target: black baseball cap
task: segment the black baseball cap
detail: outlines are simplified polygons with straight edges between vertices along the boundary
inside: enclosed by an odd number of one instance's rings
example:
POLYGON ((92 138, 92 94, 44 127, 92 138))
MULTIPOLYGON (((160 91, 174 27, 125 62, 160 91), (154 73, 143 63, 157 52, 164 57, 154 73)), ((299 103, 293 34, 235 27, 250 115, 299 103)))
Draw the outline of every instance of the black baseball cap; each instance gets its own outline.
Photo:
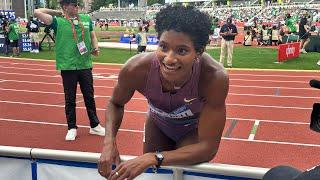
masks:
POLYGON ((59 3, 62 4, 68 4, 73 3, 74 4, 78 4, 78 0, 60 0, 59 3))

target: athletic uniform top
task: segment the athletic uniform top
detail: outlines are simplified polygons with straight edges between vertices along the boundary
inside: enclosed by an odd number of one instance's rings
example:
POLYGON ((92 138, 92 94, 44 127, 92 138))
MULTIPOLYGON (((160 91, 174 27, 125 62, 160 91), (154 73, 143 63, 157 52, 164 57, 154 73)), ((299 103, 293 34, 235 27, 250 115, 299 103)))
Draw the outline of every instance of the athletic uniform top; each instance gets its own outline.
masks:
POLYGON ((160 67, 159 62, 156 57, 152 59, 150 70, 145 88, 141 93, 146 97, 148 101, 149 109, 148 114, 157 125, 161 131, 173 140, 177 142, 179 140, 185 135, 198 127, 198 122, 201 110, 204 102, 203 98, 199 97, 198 89, 198 85, 200 74, 201 67, 199 61, 195 61, 192 68, 192 72, 191 79, 182 87, 176 91, 176 93, 167 92, 163 92, 160 77, 160 67))

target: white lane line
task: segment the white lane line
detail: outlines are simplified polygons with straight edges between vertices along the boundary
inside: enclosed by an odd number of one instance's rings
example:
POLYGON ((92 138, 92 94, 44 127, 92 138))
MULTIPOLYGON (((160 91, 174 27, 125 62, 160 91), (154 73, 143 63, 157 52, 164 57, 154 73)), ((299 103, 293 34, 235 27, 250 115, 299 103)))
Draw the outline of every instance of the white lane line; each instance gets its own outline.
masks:
POLYGON ((19 73, 12 73, 4 72, 0 72, 0 74, 13 75, 17 75, 28 76, 30 79, 30 76, 41 77, 49 77, 51 78, 56 77, 54 78, 59 77, 61 76, 57 74, 55 75, 45 75, 33 74, 19 73))
MULTIPOLYGON (((260 122, 271 123, 275 123, 290 124, 308 125, 311 123, 301 122, 293 121, 281 120, 283 121, 279 120, 263 119, 259 119, 260 122)), ((257 119, 244 118, 234 117, 229 117, 226 119, 232 120, 237 119, 235 120, 242 121, 256 121, 257 119)))
MULTIPOLYGON (((233 78, 229 79, 232 81, 236 81, 253 82, 262 82, 279 83, 300 83, 307 84, 310 82, 306 81, 283 81, 268 79, 259 80, 245 79, 231 79, 233 78)), ((18 73, 2 72, 0 70, 0 73, 4 74, 15 75, 32 76, 34 76, 39 77, 37 76, 46 77, 53 77, 52 75, 50 76, 51 75, 46 75, 30 74, 18 73)), ((54 77, 60 77, 60 75, 55 75, 54 77)), ((112 74, 111 72, 110 74, 112 74)))
MULTIPOLYGON (((273 95, 257 94, 247 94, 233 93, 229 93, 229 95, 240 96, 246 96, 263 97, 268 97, 285 98, 290 98, 307 99, 316 99, 320 98, 318 96, 314 97, 310 96, 309 97, 305 96, 282 96, 284 95, 278 96, 273 95)), ((0 88, 0 90, 11 91, 29 92, 42 93, 51 94, 49 93, 55 94, 58 92, 53 92, 35 91, 19 89, 10 89, 0 88)), ((59 83, 47 83, 39 82, 21 81, 13 81, 9 80, 7 81, 14 82, 28 83, 35 84, 42 84, 57 85, 61 86, 63 84, 59 83)), ((112 86, 95 86, 93 87, 102 88, 115 88, 112 86)), ((103 97, 105 96, 96 95, 96 97, 103 97)), ((0 82, 3 82, 8 80, 1 80, 0 78, 0 82)), ((109 97, 111 96, 106 96, 109 97)))
MULTIPOLYGON (((294 78, 314 78, 317 76, 307 75, 288 75, 280 74, 282 75, 276 74, 254 74, 256 73, 249 74, 251 73, 247 74, 237 73, 233 74, 229 73, 229 76, 246 76, 261 77, 275 77, 280 78, 278 77, 283 78, 283 77, 294 78)), ((305 73, 307 72, 304 72, 301 74, 305 73)), ((258 72, 260 72, 259 70, 258 72)), ((313 73, 315 73, 314 71, 313 73)))
POLYGON ((302 107, 286 106, 278 106, 264 105, 248 104, 230 104, 230 103, 226 105, 230 106, 234 106, 249 107, 253 107, 266 108, 270 108, 285 109, 293 109, 306 110, 310 110, 313 108, 307 107, 302 107))
MULTIPOLYGON (((0 118, 0 121, 17 122, 22 123, 39 124, 46 125, 63 126, 67 126, 67 124, 56 123, 42 122, 35 121, 23 120, 12 119, 0 118)), ((144 131, 139 130, 123 129, 119 128, 121 129, 118 130, 126 132, 143 133, 144 131)), ((86 128, 90 128, 90 126, 78 125, 78 127, 86 128)))
MULTIPOLYGON (((267 108, 284 109, 293 109, 306 110, 310 110, 313 108, 307 107, 301 107, 279 106, 262 105, 248 104, 227 104, 227 106, 233 106, 250 107, 267 108)), ((26 102, 12 101, 6 101, 0 100, 0 103, 4 103, 19 104, 29 105, 46 106, 59 107, 59 106, 51 104, 46 104, 30 103, 26 102)), ((105 109, 99 108, 96 109, 104 110, 105 109)), ((83 108, 82 106, 81 108, 83 108)))
MULTIPOLYGON (((236 138, 230 138, 222 137, 223 140, 239 141, 250 142, 266 143, 271 144, 275 144, 290 145, 299 146, 316 147, 320 147, 320 145, 319 144, 315 144, 297 143, 286 142, 274 141, 256 140, 252 140, 236 138)), ((40 124, 48 125, 61 126, 67 126, 66 124, 56 123, 40 122, 36 121, 20 120, 10 119, 0 118, 0 121, 17 122, 25 123, 40 124)), ((119 129, 120 131, 138 133, 144 133, 144 131, 139 130, 123 129, 119 129)), ((80 126, 78 127, 89 128, 89 126, 78 125, 80 126)))
MULTIPOLYGON (((19 92, 34 93, 48 94, 63 95, 65 94, 62 92, 57 92, 41 91, 36 91, 26 90, 16 89, 12 89, 0 88, 0 91, 10 91, 19 92)), ((110 98, 112 96, 96 95, 95 94, 95 98, 98 97, 106 98, 110 98)), ((144 101, 147 99, 143 98, 137 98, 134 97, 130 99, 137 100, 144 100, 144 101)), ((75 94, 78 96, 82 96, 83 95, 79 93, 75 94)))
POLYGON ((306 84, 310 82, 306 81, 288 81, 280 80, 264 79, 260 79, 262 80, 256 79, 234 79, 230 78, 231 81, 239 81, 254 82, 270 82, 275 83, 273 82, 280 83, 301 83, 306 84))
POLYGON ((238 85, 230 85, 230 87, 248 88, 266 89, 281 89, 296 90, 310 90, 315 91, 316 89, 309 87, 305 88, 301 87, 303 88, 295 87, 289 87, 279 86, 281 87, 277 86, 254 86, 238 85))
POLYGON ((248 140, 252 140, 250 141, 254 140, 255 135, 260 122, 259 120, 255 120, 255 122, 251 130, 248 140))
MULTIPOLYGON (((25 65, 35 67, 35 66, 46 67, 56 67, 56 65, 54 63, 50 64, 44 64, 28 63, 11 63, 9 64, 20 65, 25 65)), ((101 68, 95 67, 92 69, 97 70, 95 69, 106 70, 118 71, 121 69, 119 68, 101 68)), ((105 66, 111 66, 105 63, 95 63, 93 64, 97 64, 105 66)), ((7 64, 10 62, 0 62, 0 63, 7 64)), ((15 68, 14 66, 10 68, 15 68)), ((32 70, 32 68, 28 68, 31 70, 32 70)), ((123 65, 118 65, 121 66, 123 65)), ((46 62, 48 62, 47 60, 46 62)))
POLYGON ((264 143, 273 144, 290 145, 298 146, 315 147, 320 147, 320 144, 315 144, 299 143, 286 142, 280 141, 274 141, 258 140, 252 140, 236 138, 230 138, 222 137, 223 140, 241 141, 248 142, 253 142, 264 143))
MULTIPOLYGON (((277 89, 299 90, 304 90, 313 91, 317 91, 317 89, 311 88, 305 88, 293 87, 269 86, 254 86, 236 85, 230 85, 230 87, 248 88, 266 89, 277 89)), ((17 80, 3 79, 1 80, 5 80, 9 82, 27 83, 33 83, 50 84, 54 84, 61 85, 61 83, 52 83, 40 81, 25 81, 17 80)), ((117 82, 117 79, 99 79, 99 81, 100 81, 108 80, 117 82)), ((46 77, 52 77, 54 76, 39 75, 39 76, 46 77)), ((53 77, 58 77, 60 77, 60 74, 53 77)), ((97 86, 100 87, 106 87, 104 86, 97 86)), ((26 74, 22 74, 20 75, 24 75, 26 74)))
POLYGON ((228 95, 241 96, 248 96, 263 97, 269 97, 284 98, 291 98, 306 99, 319 99, 319 97, 318 96, 314 97, 308 96, 310 97, 302 96, 289 96, 277 95, 273 95, 257 94, 248 94, 232 93, 228 93, 228 95))
MULTIPOLYGON (((95 78, 102 79, 107 79, 109 78, 114 79, 118 77, 118 76, 113 73, 93 73, 93 77, 95 78)), ((37 71, 52 72, 57 72, 57 75, 54 76, 56 77, 60 76, 58 70, 54 70, 42 69, 38 69, 22 68, 15 68, 13 69, 22 70, 33 70, 39 72, 37 71)), ((14 67, 4 67, 1 69, 10 69, 10 70, 14 67)), ((20 75, 19 73, 18 75, 20 75)))
MULTIPOLYGON (((45 82, 33 81, 29 81, 13 80, 7 80, 5 81, 12 82, 25 83, 34 84, 49 85, 55 85, 62 86, 62 83, 55 83, 45 82)), ((104 88, 114 88, 114 86, 100 86, 96 85, 93 87, 104 88)), ((107 79, 113 81, 115 80, 112 79, 107 79)))
MULTIPOLYGON (((30 105, 37 106, 53 107, 64 108, 64 105, 60 105, 48 104, 30 103, 23 102, 11 101, 1 101, 0 99, 0 103, 16 104, 30 105)), ((132 113, 147 114, 147 112, 139 111, 124 110, 126 111, 124 112, 132 113)), ((96 108, 97 111, 105 111, 105 108, 96 108)), ((86 109, 86 107, 75 107, 78 109, 86 109)))
MULTIPOLYGON (((280 74, 282 75, 277 74, 264 74, 246 73, 229 73, 229 76, 243 76, 262 77, 277 77, 277 79, 280 75, 281 77, 296 78, 313 78, 316 76, 308 75, 288 75, 280 74)), ((15 62, 10 64, 21 65, 25 65, 35 67, 35 66, 46 67, 55 67, 54 61, 51 61, 54 63, 50 64, 46 64, 40 63, 41 64, 33 63, 20 63, 15 62)), ((108 65, 109 67, 110 65, 102 63, 101 65, 106 66, 106 68, 100 68, 94 67, 94 69, 109 70, 119 71, 121 69, 119 68, 107 68, 108 65)), ((0 62, 0 63, 7 64, 10 62, 0 62)), ((290 73, 292 71, 281 71, 284 72, 290 73)), ((31 70, 35 70, 36 69, 31 68, 27 68, 31 70)), ((14 65, 13 67, 9 67, 11 68, 15 68, 14 65)), ((304 73, 308 73, 306 72, 301 72, 304 73)), ((120 65, 118 66, 122 66, 124 65, 120 65)), ((259 71, 257 72, 261 72, 262 71, 259 71)), ((266 71, 264 71, 262 72, 266 72, 266 71)), ((274 71, 270 72, 272 73, 274 71)), ((316 73, 314 72, 313 72, 311 73, 316 73)))

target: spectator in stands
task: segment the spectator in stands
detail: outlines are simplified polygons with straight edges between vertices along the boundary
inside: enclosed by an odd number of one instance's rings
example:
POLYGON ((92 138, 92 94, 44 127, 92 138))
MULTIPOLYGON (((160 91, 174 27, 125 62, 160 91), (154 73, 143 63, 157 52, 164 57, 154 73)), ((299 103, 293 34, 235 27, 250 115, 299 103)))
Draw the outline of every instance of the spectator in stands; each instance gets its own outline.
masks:
POLYGON ((316 166, 303 172, 300 170, 293 167, 287 166, 277 166, 272 168, 263 176, 262 180, 319 180, 320 174, 320 165, 316 166))
POLYGON ((15 56, 19 56, 19 53, 20 55, 18 40, 19 42, 19 33, 20 29, 18 24, 17 23, 15 19, 11 19, 10 24, 8 30, 8 38, 10 42, 11 48, 12 46, 13 56, 12 54, 13 58, 15 56))
POLYGON ((39 22, 35 18, 31 16, 29 20, 29 21, 26 26, 27 30, 27 32, 29 36, 31 43, 31 48, 30 52, 33 53, 39 53, 39 36, 38 34, 40 30, 40 26, 39 22))
POLYGON ((295 24, 296 24, 296 22, 293 17, 289 14, 287 14, 286 17, 285 21, 285 25, 286 25, 288 30, 288 34, 295 33, 297 32, 297 28, 295 24))
POLYGON ((133 179, 149 167, 155 166, 155 171, 162 165, 188 165, 210 161, 217 152, 226 119, 226 107, 225 102, 228 91, 228 75, 224 68, 208 54, 204 52, 208 41, 211 23, 209 16, 202 12, 190 6, 170 6, 159 11, 156 17, 156 24, 155 28, 159 39, 159 45, 156 52, 139 54, 131 58, 120 71, 118 80, 106 111, 106 135, 103 148, 98 165, 99 173, 109 180, 122 179, 133 179), (116 136, 123 119, 124 105, 134 96, 136 90, 141 93, 147 98, 150 107, 145 126, 144 143, 144 154, 133 159, 120 164, 120 158, 116 140, 116 136), (112 170, 112 163, 116 163, 116 168, 112 170))
POLYGON ((233 49, 235 36, 238 34, 237 27, 232 22, 232 18, 228 18, 226 23, 221 27, 220 32, 220 36, 222 36, 221 45, 220 62, 223 66, 225 57, 226 53, 227 55, 227 65, 230 69, 232 67, 232 63, 233 49))
POLYGON ((251 46, 252 44, 252 39, 253 41, 252 36, 250 31, 247 31, 245 36, 244 39, 243 45, 246 46, 251 46))
POLYGON ((275 25, 272 27, 271 35, 271 39, 272 43, 274 43, 275 46, 278 46, 279 38, 279 31, 275 25))
POLYGON ((135 37, 137 45, 138 45, 137 50, 138 53, 141 53, 146 51, 147 43, 147 34, 145 28, 141 26, 139 26, 139 33, 137 33, 136 37, 135 37))
POLYGON ((261 45, 265 45, 266 46, 270 44, 270 40, 271 34, 269 32, 269 30, 268 30, 266 25, 262 25, 261 36, 262 34, 262 41, 260 45, 261 47, 261 45))
POLYGON ((309 35, 310 37, 309 26, 306 24, 308 23, 307 14, 305 14, 301 17, 299 25, 299 31, 300 47, 300 52, 303 53, 307 53, 305 49, 306 45, 310 42, 309 35))
POLYGON ((105 130, 100 124, 96 111, 94 96, 92 65, 91 54, 97 56, 99 55, 98 42, 94 32, 92 22, 89 15, 83 14, 78 14, 79 5, 77 0, 60 0, 61 11, 42 8, 40 9, 36 9, 34 13, 37 18, 45 24, 50 26, 55 31, 56 45, 56 68, 61 71, 62 78, 65 96, 65 110, 68 127, 68 131, 65 140, 70 141, 75 140, 77 135, 76 114, 76 99, 77 85, 79 82, 84 99, 85 104, 90 122, 90 128, 89 133, 91 134, 103 136, 105 135, 105 130))

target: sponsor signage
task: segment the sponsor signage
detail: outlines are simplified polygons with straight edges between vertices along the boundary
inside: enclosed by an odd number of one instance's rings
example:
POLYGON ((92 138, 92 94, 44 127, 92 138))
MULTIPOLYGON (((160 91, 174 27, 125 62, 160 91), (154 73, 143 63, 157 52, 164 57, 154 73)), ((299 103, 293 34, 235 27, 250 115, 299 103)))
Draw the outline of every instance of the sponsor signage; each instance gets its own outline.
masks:
MULTIPOLYGON (((19 44, 20 51, 29 52, 31 49, 31 42, 30 38, 29 38, 27 33, 21 33, 19 36, 19 40, 18 44, 19 44)), ((5 38, 4 40, 4 35, 2 34, 0 34, 0 53, 4 52, 3 48, 4 46, 5 38)), ((10 47, 9 49, 11 49, 10 47)))
POLYGON ((278 47, 278 62, 282 62, 290 59, 299 57, 300 53, 300 42, 293 42, 295 43, 280 44, 278 47))
MULTIPOLYGON (((157 36, 151 35, 147 35, 147 44, 155 45, 159 43, 158 42, 157 36)), ((119 42, 122 43, 130 43, 131 38, 129 37, 131 36, 126 36, 122 35, 120 38, 119 42)))

